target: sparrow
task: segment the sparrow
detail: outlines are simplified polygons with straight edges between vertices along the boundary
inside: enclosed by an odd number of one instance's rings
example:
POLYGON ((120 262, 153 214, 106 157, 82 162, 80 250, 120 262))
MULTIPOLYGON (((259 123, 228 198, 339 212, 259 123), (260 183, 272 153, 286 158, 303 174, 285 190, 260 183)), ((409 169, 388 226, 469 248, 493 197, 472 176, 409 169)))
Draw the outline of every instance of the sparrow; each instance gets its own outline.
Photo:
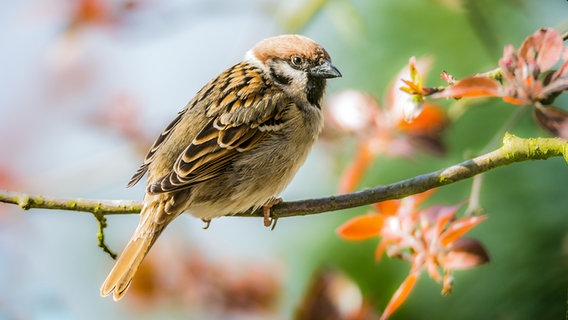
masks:
POLYGON ((323 126, 322 103, 327 78, 342 77, 325 49, 309 38, 299 35, 281 35, 262 40, 247 52, 243 60, 229 68, 205 85, 158 137, 148 152, 144 161, 127 186, 132 187, 147 173, 147 186, 137 228, 100 289, 101 296, 113 295, 115 301, 123 297, 146 255, 166 226, 182 213, 186 212, 205 221, 218 217, 272 206, 276 201, 276 196, 284 190, 307 157, 323 126))

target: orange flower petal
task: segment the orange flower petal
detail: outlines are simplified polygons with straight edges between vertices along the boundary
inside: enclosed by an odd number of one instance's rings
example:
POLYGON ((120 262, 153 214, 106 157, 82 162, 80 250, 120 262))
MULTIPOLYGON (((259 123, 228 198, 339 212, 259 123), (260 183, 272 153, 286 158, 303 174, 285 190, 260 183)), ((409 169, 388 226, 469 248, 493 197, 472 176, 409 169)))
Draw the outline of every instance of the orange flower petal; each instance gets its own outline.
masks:
POLYGON ((396 215, 397 212, 400 207, 400 201, 399 199, 395 199, 393 200, 388 200, 380 202, 373 204, 373 207, 381 214, 387 216, 392 216, 396 215))
POLYGON ((502 98, 505 102, 516 105, 525 105, 529 103, 531 103, 524 100, 509 96, 503 96, 502 98))
POLYGON ((397 309, 402 305, 409 295, 415 285, 420 273, 416 272, 411 272, 399 287, 394 294, 387 305, 380 319, 385 320, 397 309))
POLYGON ((443 232, 443 233, 440 237, 440 243, 444 246, 446 246, 458 239, 472 228, 487 218, 487 215, 481 216, 474 216, 462 218, 453 222, 447 230, 443 232))
POLYGON ((445 127, 448 121, 445 111, 439 106, 428 101, 425 101, 423 108, 420 114, 409 123, 402 118, 397 125, 398 129, 404 132, 413 134, 428 133, 440 131, 444 127, 445 127))
POLYGON ((378 263, 381 260, 382 256, 385 251, 388 244, 386 240, 385 242, 385 239, 382 239, 379 244, 376 248, 375 253, 375 259, 378 263))
POLYGON ((369 144, 364 142, 360 144, 360 145, 355 156, 343 174, 340 180, 338 189, 339 193, 348 193, 354 191, 364 175, 369 166, 372 162, 374 158, 374 154, 369 144))
POLYGON ((451 98, 474 97, 499 96, 500 84, 495 80, 490 78, 477 76, 466 78, 455 83, 454 85, 450 86, 443 91, 431 96, 435 98, 451 98))
POLYGON ((415 198, 415 202, 414 206, 416 207, 420 205, 421 203, 427 199, 437 191, 437 190, 438 189, 434 188, 412 196, 413 197, 415 198))
POLYGON ((440 271, 438 263, 434 257, 427 257, 426 260, 426 269, 428 273, 428 274, 433 280, 437 282, 441 282, 442 280, 442 276, 440 273, 440 271))
POLYGON ((352 241, 363 240, 379 236, 381 230, 384 223, 384 219, 380 215, 376 214, 367 214, 365 215, 359 216, 351 219, 338 228, 337 232, 340 237, 346 240, 352 241))
POLYGON ((455 218, 456 213, 460 206, 461 205, 447 206, 443 206, 435 206, 429 207, 436 210, 433 213, 436 215, 428 217, 435 222, 434 227, 434 231, 436 235, 442 234, 442 232, 446 225, 455 218))

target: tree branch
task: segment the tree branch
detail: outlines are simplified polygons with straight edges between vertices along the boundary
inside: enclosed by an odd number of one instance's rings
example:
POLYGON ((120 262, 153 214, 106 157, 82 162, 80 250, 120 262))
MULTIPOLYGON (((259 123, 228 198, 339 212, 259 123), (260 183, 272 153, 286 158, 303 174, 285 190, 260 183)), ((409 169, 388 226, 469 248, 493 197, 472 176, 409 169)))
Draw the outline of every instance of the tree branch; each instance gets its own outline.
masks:
MULTIPOLYGON (((479 174, 501 166, 528 160, 544 160, 552 157, 563 156, 568 163, 568 141, 558 138, 537 138, 523 139, 507 133, 503 140, 503 146, 499 149, 441 170, 421 175, 394 183, 348 194, 331 196, 322 198, 297 201, 283 202, 272 207, 271 214, 278 218, 316 214, 361 206, 392 199, 397 199, 469 178, 479 174)), ((142 202, 129 200, 100 200, 51 198, 10 191, 0 190, 0 202, 15 204, 26 210, 36 208, 90 212, 100 221, 101 217, 108 215, 140 213, 142 202)), ((237 213, 233 216, 241 217, 263 217, 262 209, 254 212, 237 213)))
POLYGON ((139 213, 141 209, 141 202, 130 200, 99 200, 64 198, 54 198, 44 197, 40 195, 31 195, 23 193, 5 190, 0 190, 0 202, 18 205, 22 210, 36 209, 48 209, 63 210, 85 212, 90 212, 96 216, 100 215, 127 214, 139 213))

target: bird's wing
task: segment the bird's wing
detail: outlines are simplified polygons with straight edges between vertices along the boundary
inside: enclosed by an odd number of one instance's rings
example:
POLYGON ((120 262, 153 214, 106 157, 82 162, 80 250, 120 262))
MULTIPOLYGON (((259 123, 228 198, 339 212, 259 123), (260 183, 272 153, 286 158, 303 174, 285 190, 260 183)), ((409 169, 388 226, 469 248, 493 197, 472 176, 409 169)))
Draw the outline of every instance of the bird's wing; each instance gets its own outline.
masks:
POLYGON ((174 120, 168 124, 168 125, 162 132, 158 138, 157 138, 148 152, 143 163, 132 177, 127 186, 127 187, 131 187, 135 185, 144 175, 146 173, 151 162, 155 159, 157 150, 162 146, 162 144, 180 121, 187 110, 187 107, 180 112, 178 114, 174 120))
POLYGON ((148 186, 148 192, 155 193, 170 192, 186 188, 198 183, 217 177, 236 156, 253 148, 268 135, 281 129, 284 121, 283 116, 291 103, 280 90, 269 83, 262 77, 258 69, 245 63, 241 63, 229 69, 223 73, 199 92, 190 108, 200 108, 199 103, 208 103, 204 112, 209 121, 179 156, 170 172, 163 177, 148 186))

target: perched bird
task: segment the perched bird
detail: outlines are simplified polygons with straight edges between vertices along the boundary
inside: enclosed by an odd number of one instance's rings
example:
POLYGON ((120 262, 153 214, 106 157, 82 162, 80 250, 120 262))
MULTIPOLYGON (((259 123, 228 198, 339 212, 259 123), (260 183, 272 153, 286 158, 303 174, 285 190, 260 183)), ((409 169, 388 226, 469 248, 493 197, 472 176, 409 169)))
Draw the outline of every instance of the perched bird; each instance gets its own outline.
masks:
POLYGON ((112 293, 115 300, 119 300, 125 293, 144 258, 160 234, 171 221, 184 212, 207 221, 213 218, 272 205, 276 196, 286 187, 308 155, 322 128, 323 123, 321 105, 327 78, 341 77, 341 73, 332 65, 329 54, 318 44, 309 38, 298 35, 282 35, 262 40, 247 52, 243 61, 231 67, 205 85, 159 136, 150 149, 144 161, 127 186, 133 186, 148 172, 147 187, 138 227, 99 291, 103 297, 112 293))

